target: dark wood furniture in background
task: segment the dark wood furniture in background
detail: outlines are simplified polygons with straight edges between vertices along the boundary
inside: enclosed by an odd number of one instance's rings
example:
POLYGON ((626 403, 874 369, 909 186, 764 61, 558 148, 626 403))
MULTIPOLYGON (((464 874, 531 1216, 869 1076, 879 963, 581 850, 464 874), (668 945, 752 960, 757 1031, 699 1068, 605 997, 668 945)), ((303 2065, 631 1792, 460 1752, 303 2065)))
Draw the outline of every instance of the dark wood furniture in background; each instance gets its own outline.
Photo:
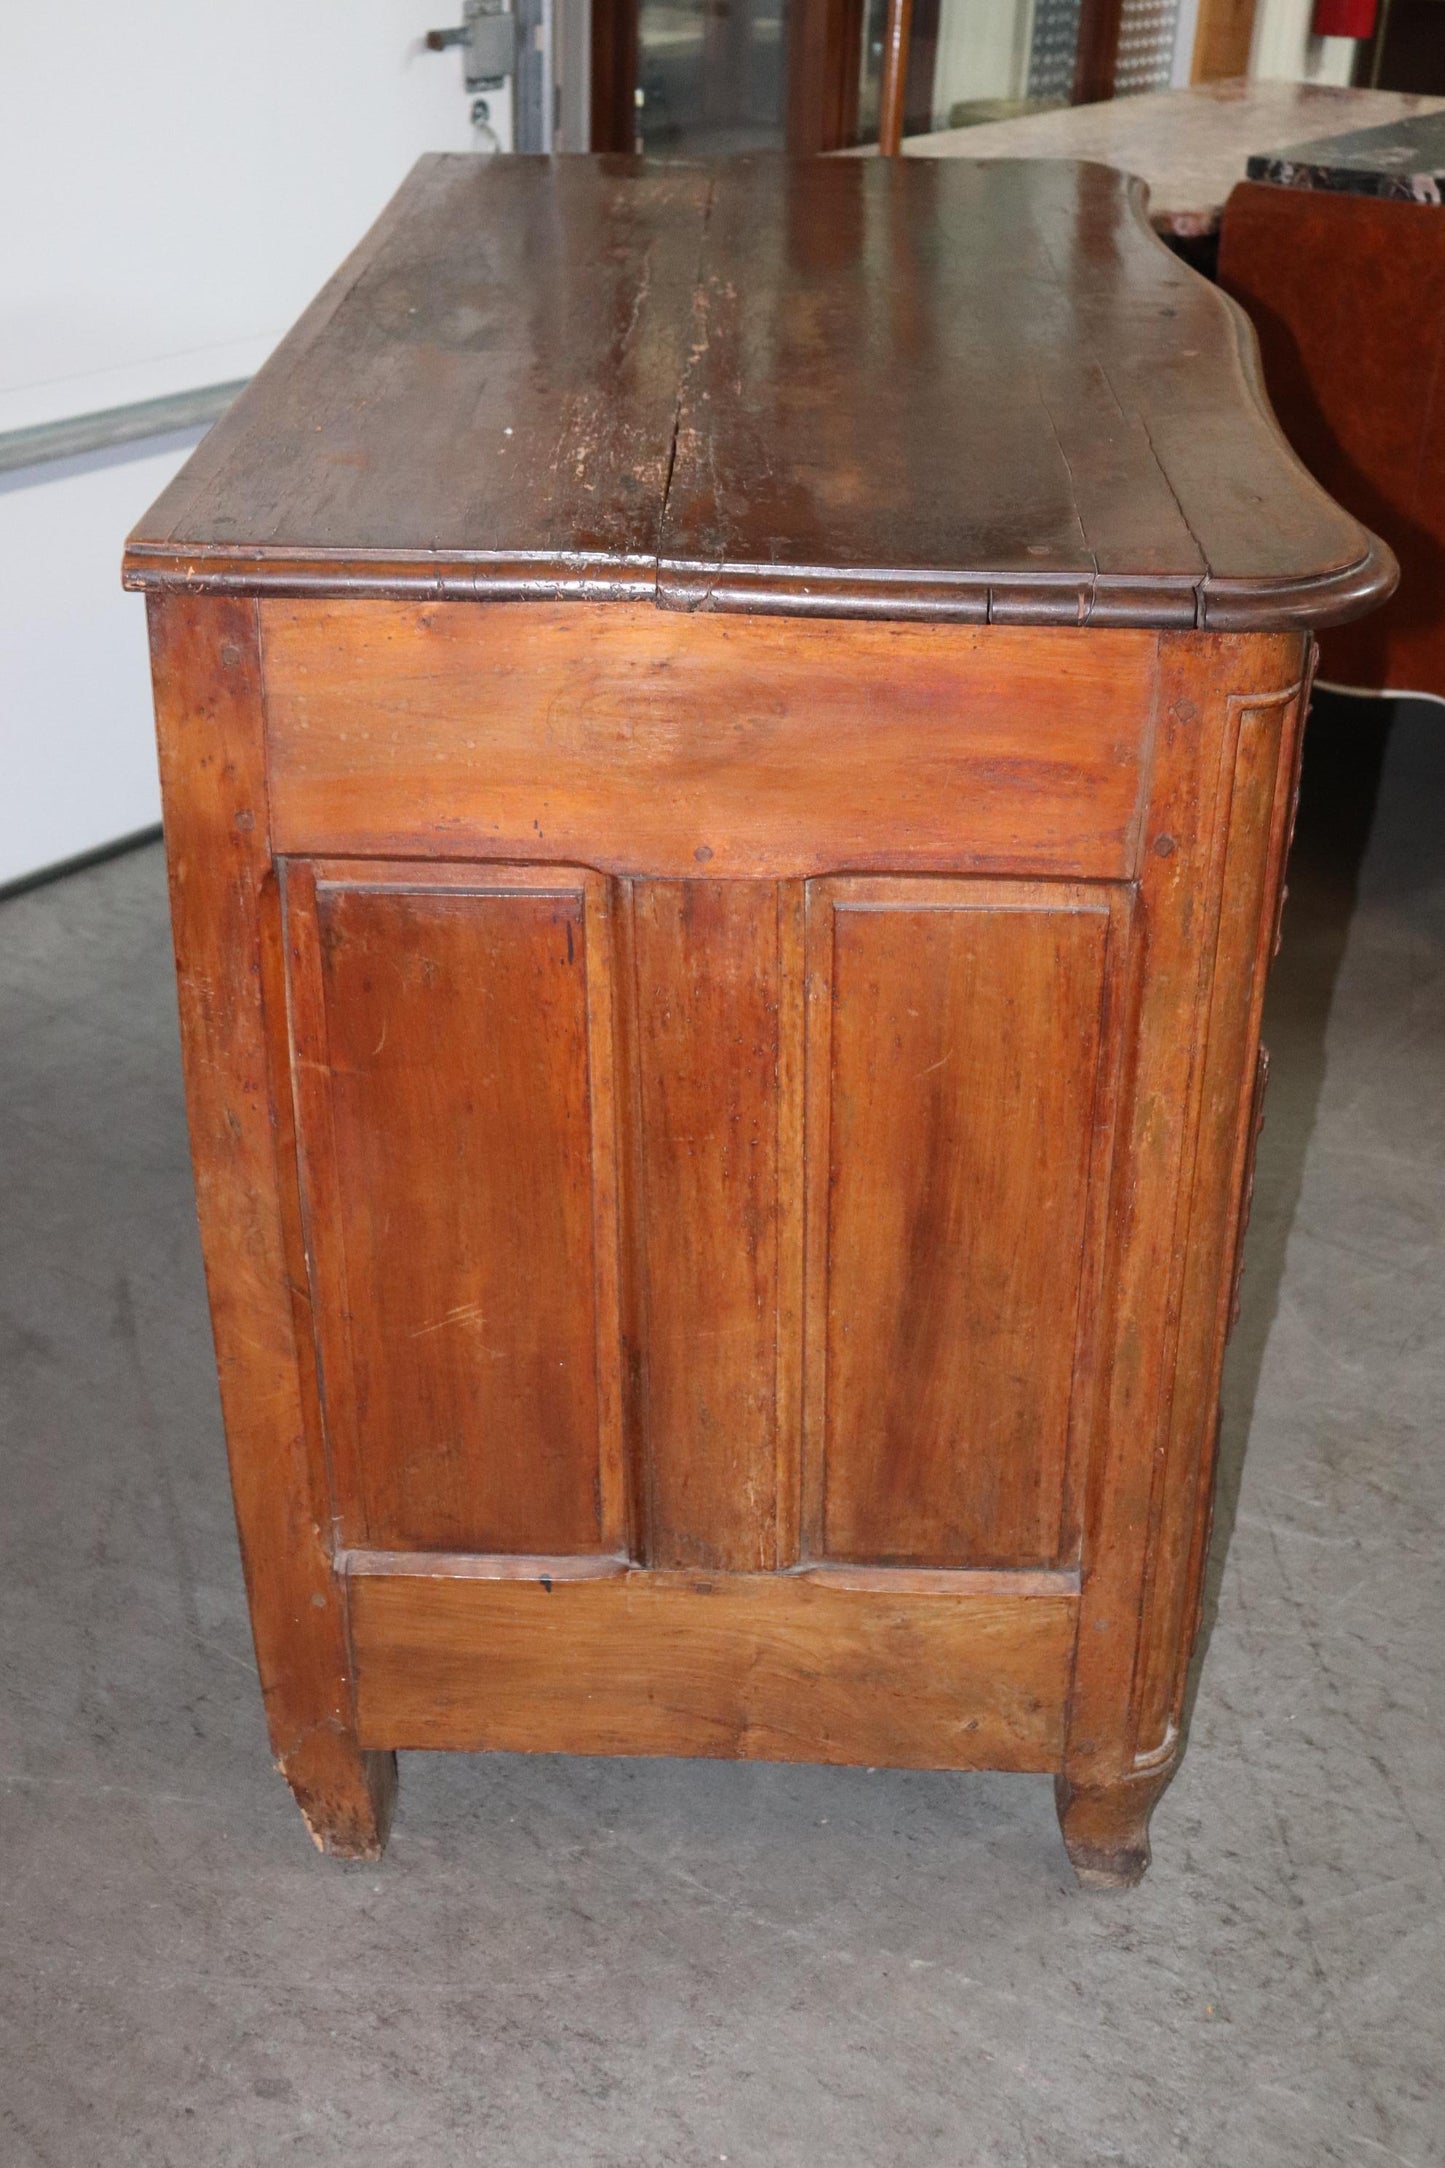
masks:
POLYGON ((1436 0, 1380 0, 1374 37, 1357 47, 1355 81, 1375 87, 1445 94, 1445 11, 1436 0))
POLYGON ((593 152, 632 153, 636 145, 637 131, 636 95, 639 76, 639 0, 590 0, 589 21, 590 82, 589 87, 590 147, 593 152))
POLYGON ((1074 104, 1087 104, 1112 97, 1124 0, 1081 0, 1073 95, 1074 104))
POLYGON ((1371 191, 1441 187, 1445 180, 1445 116, 1433 114, 1400 127, 1286 150, 1269 162, 1280 181, 1243 183, 1227 200, 1220 241, 1219 282, 1248 310, 1258 333, 1268 391, 1284 431, 1307 466, 1341 500, 1387 539, 1401 566, 1400 588, 1387 607, 1367 619, 1323 634, 1321 668, 1328 681, 1366 691, 1418 691, 1445 697, 1445 401, 1440 364, 1445 335, 1445 206, 1371 191))
POLYGON ((786 137, 788 148, 796 154, 817 153, 840 147, 856 139, 862 40, 863 0, 788 0, 786 137))
POLYGON ((830 160, 652 168, 626 160, 430 159, 131 538, 126 579, 149 594, 189 1115, 236 1504, 274 1751, 320 1845, 373 1856, 385 1841, 398 1747, 668 1753, 1055 1772, 1067 1850, 1085 1880, 1132 1881, 1146 1864, 1148 1814, 1174 1766, 1208 1535, 1217 1394, 1251 1153, 1260 1003, 1275 928, 1312 634, 1388 591, 1390 562, 1283 448, 1254 383, 1247 326, 1147 232, 1131 185, 1102 167, 830 160))

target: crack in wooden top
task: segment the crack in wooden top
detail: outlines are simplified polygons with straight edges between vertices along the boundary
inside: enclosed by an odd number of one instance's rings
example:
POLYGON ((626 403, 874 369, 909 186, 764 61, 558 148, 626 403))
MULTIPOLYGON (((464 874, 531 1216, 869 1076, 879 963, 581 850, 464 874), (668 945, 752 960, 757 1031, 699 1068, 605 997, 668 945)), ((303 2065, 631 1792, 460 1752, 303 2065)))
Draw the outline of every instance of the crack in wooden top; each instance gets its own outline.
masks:
POLYGON ((696 166, 614 158, 445 158, 423 159, 373 230, 134 532, 125 559, 129 586, 232 593, 478 599, 654 600, 664 608, 998 623, 1285 629, 1333 624, 1382 600, 1396 577, 1390 553, 1313 482, 1278 432, 1260 382, 1253 332, 1235 306, 1169 254, 1146 226, 1141 186, 1106 167, 1049 162, 736 160, 696 166))

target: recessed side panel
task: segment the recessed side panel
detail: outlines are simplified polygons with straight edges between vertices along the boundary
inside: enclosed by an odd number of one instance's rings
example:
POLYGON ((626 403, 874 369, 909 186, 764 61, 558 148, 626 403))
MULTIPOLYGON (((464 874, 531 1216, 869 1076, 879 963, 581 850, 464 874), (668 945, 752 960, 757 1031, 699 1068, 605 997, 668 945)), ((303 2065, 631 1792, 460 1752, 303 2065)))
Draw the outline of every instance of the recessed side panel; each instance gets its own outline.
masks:
POLYGON ((811 1556, 959 1569, 1053 1566, 1078 1555, 1070 1451, 1078 1404, 1090 1392, 1090 1325, 1113 1067, 1111 987, 1123 942, 1122 891, 1052 883, 839 881, 814 884, 809 901, 807 1404, 805 1519, 811 1556))
POLYGON ((613 1201, 606 914, 602 882, 571 870, 291 865, 287 881, 294 1067, 308 1250, 338 1522, 344 1540, 405 1549, 569 1554, 611 1547, 622 1538, 616 1403, 617 1329, 598 1330, 615 1306, 616 1238, 613 1201))

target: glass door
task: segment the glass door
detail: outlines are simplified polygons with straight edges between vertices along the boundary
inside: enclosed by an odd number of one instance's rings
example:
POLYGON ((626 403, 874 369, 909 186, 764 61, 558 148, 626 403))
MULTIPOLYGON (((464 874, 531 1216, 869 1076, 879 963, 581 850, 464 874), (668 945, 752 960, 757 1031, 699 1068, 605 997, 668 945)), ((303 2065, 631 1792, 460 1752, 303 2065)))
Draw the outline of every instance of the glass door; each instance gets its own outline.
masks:
MULTIPOLYGON (((591 140, 593 149, 681 156, 726 155, 760 150, 825 151, 878 141, 880 89, 888 0, 591 0, 591 140)), ((1163 88, 1187 77, 1194 9, 1189 0, 913 0, 904 107, 904 132, 911 135, 1010 119, 1063 106, 1163 88)))
POLYGON ((785 0, 640 0, 638 15, 638 80, 637 125, 642 148, 649 154, 724 155, 783 148, 785 131, 785 0))
MULTIPOLYGON (((1012 119, 1076 103, 1170 87, 1175 74, 1181 0, 1123 0, 1116 14, 1099 0, 914 0, 905 99, 904 134, 926 133, 1012 119)), ((888 0, 865 0, 855 141, 876 141, 888 0)))

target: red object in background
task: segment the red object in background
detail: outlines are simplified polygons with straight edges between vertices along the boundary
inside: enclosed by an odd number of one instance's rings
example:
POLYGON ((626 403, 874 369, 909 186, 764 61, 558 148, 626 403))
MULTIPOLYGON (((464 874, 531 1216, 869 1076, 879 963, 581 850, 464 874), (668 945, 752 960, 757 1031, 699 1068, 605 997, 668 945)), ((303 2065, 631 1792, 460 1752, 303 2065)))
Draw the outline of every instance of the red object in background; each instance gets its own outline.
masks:
POLYGON ((1314 0, 1311 30, 1318 36, 1338 36, 1359 39, 1368 38, 1374 35, 1379 0, 1314 0))

